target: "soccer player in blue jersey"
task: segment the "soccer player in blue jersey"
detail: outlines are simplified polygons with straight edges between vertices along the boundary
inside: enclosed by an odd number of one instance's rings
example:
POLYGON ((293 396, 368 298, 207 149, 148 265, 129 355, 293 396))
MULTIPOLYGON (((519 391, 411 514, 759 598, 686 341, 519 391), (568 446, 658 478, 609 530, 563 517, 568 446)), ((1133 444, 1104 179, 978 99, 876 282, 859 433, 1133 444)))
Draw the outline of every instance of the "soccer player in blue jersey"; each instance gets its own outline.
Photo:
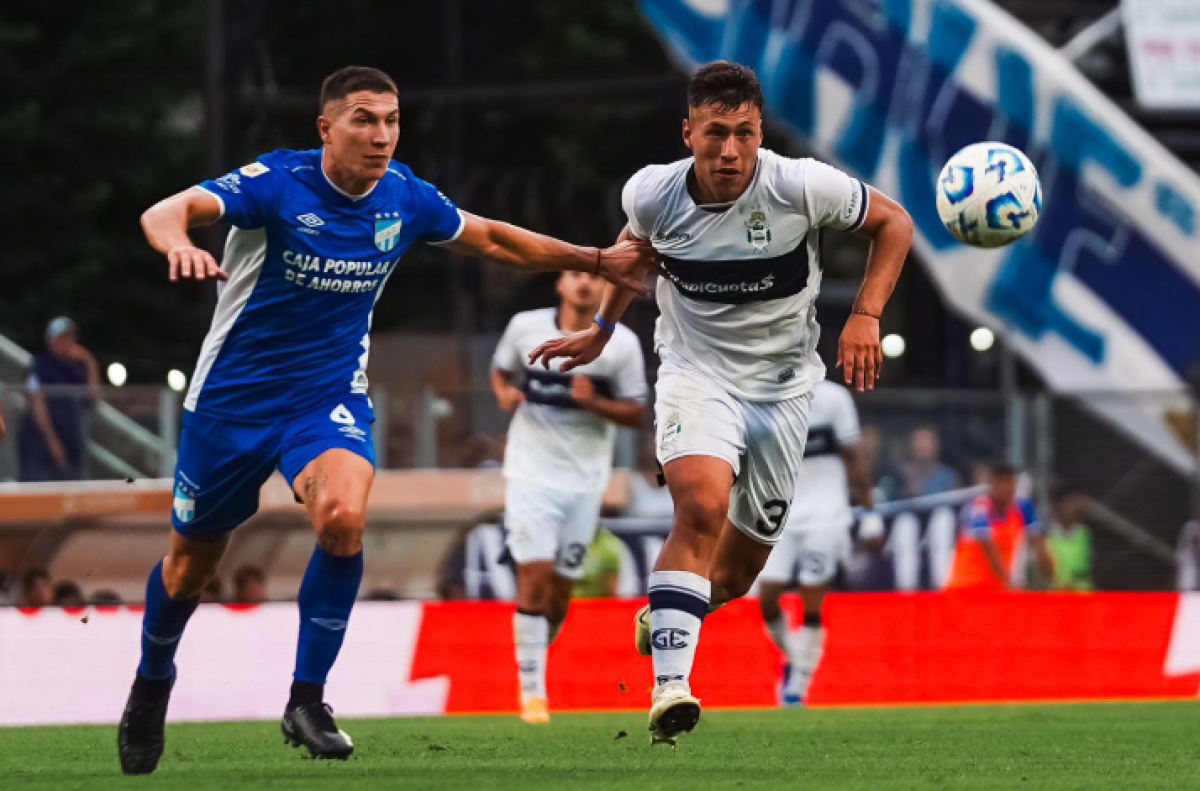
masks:
POLYGON ((421 242, 527 269, 589 271, 626 287, 640 288, 637 278, 653 263, 653 250, 645 243, 621 243, 604 251, 580 247, 463 212, 435 188, 392 159, 399 131, 398 89, 388 75, 373 69, 349 66, 328 77, 322 88, 318 127, 323 147, 309 151, 276 151, 227 174, 159 202, 141 217, 149 244, 168 257, 170 278, 220 279, 218 304, 187 395, 174 489, 173 527, 169 553, 149 574, 141 659, 119 730, 119 755, 125 774, 152 773, 163 751, 166 708, 176 674, 174 654, 203 588, 214 575, 231 531, 256 513, 261 485, 278 468, 305 506, 316 532, 316 547, 299 591, 300 629, 294 680, 281 725, 287 741, 321 758, 346 758, 354 751, 350 738, 338 728, 323 697, 325 679, 339 652, 363 573, 362 537, 374 463, 366 372, 372 310, 385 284, 410 246, 421 242), (190 241, 188 230, 223 218, 232 225, 221 264, 190 241))

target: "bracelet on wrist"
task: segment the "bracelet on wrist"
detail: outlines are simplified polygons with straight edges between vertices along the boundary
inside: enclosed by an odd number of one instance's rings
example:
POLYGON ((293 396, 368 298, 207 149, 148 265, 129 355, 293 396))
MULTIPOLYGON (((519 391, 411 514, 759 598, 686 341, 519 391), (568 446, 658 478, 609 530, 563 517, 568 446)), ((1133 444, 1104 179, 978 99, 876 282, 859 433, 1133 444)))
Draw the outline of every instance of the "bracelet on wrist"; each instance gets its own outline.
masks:
POLYGON ((615 332, 616 326, 604 320, 598 312, 594 318, 595 324, 605 331, 611 333, 615 332))
POLYGON ((869 317, 877 320, 877 321, 881 319, 881 314, 876 314, 865 310, 859 309, 852 309, 852 315, 860 315, 869 317))
POLYGON ((596 252, 596 258, 595 267, 592 274, 599 277, 602 262, 603 250, 597 247, 596 252))

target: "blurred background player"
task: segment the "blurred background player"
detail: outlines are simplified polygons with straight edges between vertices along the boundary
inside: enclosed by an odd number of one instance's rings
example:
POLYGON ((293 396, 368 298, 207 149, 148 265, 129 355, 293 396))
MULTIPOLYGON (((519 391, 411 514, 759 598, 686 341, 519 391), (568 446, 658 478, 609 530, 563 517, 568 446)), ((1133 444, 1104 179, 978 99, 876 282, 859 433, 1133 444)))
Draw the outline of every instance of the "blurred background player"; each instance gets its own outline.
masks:
POLYGON ((987 493, 977 497, 964 507, 959 538, 946 588, 961 590, 1004 590, 1017 583, 1025 544, 1033 551, 1035 563, 1043 581, 1052 582, 1055 577, 1054 565, 1033 505, 1028 499, 1017 497, 1018 471, 1014 466, 1003 462, 994 462, 989 467, 987 493))
POLYGON ((523 720, 533 723, 547 722, 546 663, 548 645, 556 636, 565 618, 574 581, 581 576, 587 552, 596 531, 604 492, 610 476, 617 424, 638 429, 644 422, 648 392, 643 355, 637 337, 624 326, 616 326, 613 340, 598 358, 569 375, 526 364, 532 350, 549 339, 562 337, 590 326, 603 294, 604 280, 586 273, 564 272, 558 279, 559 306, 518 313, 510 321, 494 354, 491 383, 501 409, 515 412, 508 433, 503 471, 507 481, 504 523, 508 531, 508 547, 517 565, 517 610, 513 619, 523 720))
POLYGON ((847 389, 826 379, 814 386, 807 443, 787 521, 780 542, 773 548, 759 577, 759 605, 770 637, 787 658, 780 700, 785 705, 799 705, 803 700, 822 656, 825 633, 822 617, 823 604, 839 566, 848 558, 851 547, 852 500, 867 510, 860 521, 860 540, 874 540, 882 535, 882 521, 873 511, 873 496, 867 460, 861 450, 859 420, 853 398, 847 389), (803 605, 803 621, 800 631, 794 631, 779 603, 782 593, 798 581, 803 605))
MULTIPOLYGON (((816 297, 820 286, 820 228, 860 232, 871 238, 866 275, 840 340, 838 363, 858 391, 873 389, 882 364, 878 323, 912 244, 913 223, 900 205, 839 170, 811 159, 789 159, 762 148, 763 94, 757 76, 748 67, 719 60, 701 67, 690 81, 682 139, 694 156, 670 164, 643 168, 624 186, 622 201, 628 223, 619 238, 650 239, 661 257, 655 344, 661 358, 655 401, 657 451, 675 507, 673 526, 649 579, 649 604, 635 619, 635 643, 642 654, 653 655, 655 685, 649 718, 652 742, 672 744, 700 720, 700 704, 688 685, 702 624, 707 612, 747 593, 783 532, 805 445, 813 387, 826 370, 817 353, 816 297)), ((537 349, 534 358, 568 357, 561 370, 596 359, 633 296, 611 288, 591 329, 537 349)))
POLYGON ((171 278, 222 279, 215 315, 187 395, 177 462, 170 551, 148 579, 141 660, 119 730, 120 763, 127 774, 152 773, 163 751, 166 708, 176 675, 174 656, 185 627, 223 553, 230 533, 257 511, 261 486, 278 467, 307 511, 318 540, 299 591, 300 629, 294 680, 281 725, 287 741, 321 758, 347 758, 354 748, 324 702, 325 680, 338 654, 363 575, 362 541, 367 500, 374 477, 373 416, 366 373, 371 315, 381 290, 407 250, 419 242, 444 245, 455 252, 537 270, 577 269, 605 275, 638 290, 643 286, 627 274, 644 271, 651 261, 648 246, 624 242, 606 251, 580 247, 462 212, 438 190, 392 159, 399 133, 398 89, 388 75, 374 69, 350 66, 328 77, 322 85, 317 126, 324 147, 309 151, 277 151, 221 177, 163 200, 144 213, 141 224, 151 245, 168 257, 171 278), (188 230, 223 218, 232 225, 225 247, 225 269, 190 240, 188 230))

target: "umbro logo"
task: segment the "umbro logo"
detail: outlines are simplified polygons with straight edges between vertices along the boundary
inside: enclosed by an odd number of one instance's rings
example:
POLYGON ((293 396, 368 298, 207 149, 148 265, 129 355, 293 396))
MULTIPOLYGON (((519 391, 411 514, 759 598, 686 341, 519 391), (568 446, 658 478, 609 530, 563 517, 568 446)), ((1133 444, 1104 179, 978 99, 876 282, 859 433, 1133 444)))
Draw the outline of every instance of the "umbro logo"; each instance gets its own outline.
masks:
POLYGON ((306 213, 308 214, 299 215, 296 219, 308 227, 313 228, 320 226, 324 224, 324 220, 312 213, 306 213))

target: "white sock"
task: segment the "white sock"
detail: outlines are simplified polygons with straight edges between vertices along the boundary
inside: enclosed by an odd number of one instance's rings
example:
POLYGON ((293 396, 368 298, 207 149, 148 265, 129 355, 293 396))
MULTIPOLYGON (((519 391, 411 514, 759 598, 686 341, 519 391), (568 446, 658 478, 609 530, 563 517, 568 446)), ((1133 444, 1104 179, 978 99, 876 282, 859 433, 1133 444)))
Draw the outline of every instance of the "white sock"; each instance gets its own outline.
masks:
POLYGON ((793 640, 793 649, 792 654, 795 662, 806 666, 811 665, 810 670, 815 669, 823 653, 823 647, 825 636, 825 629, 821 626, 804 626, 793 640))
POLYGON ((549 626, 546 618, 517 612, 513 618, 514 637, 518 674, 522 695, 526 697, 546 697, 545 673, 549 626))
POLYGON ((781 612, 775 619, 769 621, 765 621, 767 631, 774 644, 788 657, 788 663, 792 662, 792 642, 787 621, 786 615, 781 612))
POLYGON ((711 583, 706 579, 690 572, 672 571, 654 571, 649 577, 650 618, 654 674, 657 688, 673 682, 688 682, 694 661, 701 624, 708 611, 711 594, 711 583))
POLYGON ((788 686, 788 691, 801 697, 805 696, 823 655, 825 632, 823 627, 804 626, 790 641, 791 647, 789 653, 792 666, 792 671, 788 686))

